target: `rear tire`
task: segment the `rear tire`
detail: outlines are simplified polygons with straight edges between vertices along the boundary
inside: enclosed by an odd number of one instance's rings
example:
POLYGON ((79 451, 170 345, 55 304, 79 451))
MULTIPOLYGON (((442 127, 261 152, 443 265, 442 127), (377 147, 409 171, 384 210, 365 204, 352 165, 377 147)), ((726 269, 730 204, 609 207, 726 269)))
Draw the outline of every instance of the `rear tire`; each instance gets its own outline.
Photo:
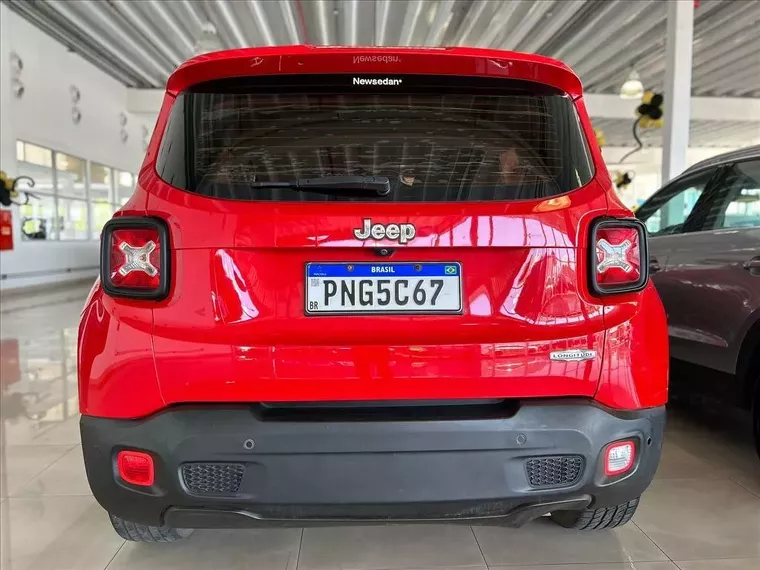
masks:
POLYGON ((114 529, 123 539, 135 542, 171 542, 187 538, 194 531, 191 529, 177 529, 165 526, 161 527, 151 526, 129 522, 121 518, 109 513, 109 516, 114 529))
POLYGON ((585 531, 600 530, 608 529, 618 527, 623 525, 630 521, 636 510, 640 501, 640 496, 630 501, 612 507, 593 509, 586 509, 579 511, 556 511, 551 514, 551 518, 558 524, 566 528, 585 531))

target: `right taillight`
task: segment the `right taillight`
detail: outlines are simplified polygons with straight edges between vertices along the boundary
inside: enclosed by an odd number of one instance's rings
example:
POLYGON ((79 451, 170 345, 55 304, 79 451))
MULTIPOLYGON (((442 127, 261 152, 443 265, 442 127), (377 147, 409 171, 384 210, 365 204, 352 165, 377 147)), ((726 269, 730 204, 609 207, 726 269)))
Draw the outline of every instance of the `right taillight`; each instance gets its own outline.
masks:
POLYGON ((101 279, 104 289, 109 295, 134 298, 157 299, 165 297, 168 292, 169 263, 168 232, 164 221, 156 218, 123 217, 110 220, 104 227, 101 237, 101 279))
POLYGON ((643 289, 648 279, 648 268, 646 234, 645 226, 636 220, 604 219, 596 222, 592 227, 591 242, 590 278, 592 291, 599 295, 633 292, 643 289))

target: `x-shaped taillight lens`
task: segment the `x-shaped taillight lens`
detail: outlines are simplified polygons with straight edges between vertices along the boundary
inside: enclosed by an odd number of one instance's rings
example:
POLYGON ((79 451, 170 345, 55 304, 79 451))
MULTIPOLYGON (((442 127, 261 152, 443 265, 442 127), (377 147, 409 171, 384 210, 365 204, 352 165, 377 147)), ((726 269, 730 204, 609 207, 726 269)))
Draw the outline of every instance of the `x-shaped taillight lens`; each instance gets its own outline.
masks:
POLYGON ((594 255, 592 265, 592 288, 596 293, 603 294, 628 292, 641 289, 645 285, 647 277, 646 252, 646 235, 644 227, 636 220, 602 220, 595 225, 592 231, 592 238, 594 255))
POLYGON ((124 256, 124 261, 118 272, 121 276, 125 277, 130 273, 136 271, 140 271, 151 277, 157 276, 159 270, 151 261, 150 256, 156 249, 156 242, 151 240, 138 248, 125 241, 121 242, 118 246, 124 256))

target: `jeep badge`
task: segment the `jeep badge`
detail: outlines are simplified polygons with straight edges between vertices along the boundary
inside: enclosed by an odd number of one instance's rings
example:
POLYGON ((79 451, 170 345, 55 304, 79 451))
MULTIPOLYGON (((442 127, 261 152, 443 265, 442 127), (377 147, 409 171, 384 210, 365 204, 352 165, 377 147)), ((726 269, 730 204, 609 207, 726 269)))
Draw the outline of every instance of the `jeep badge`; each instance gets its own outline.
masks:
POLYGON ((364 218, 362 228, 353 230, 354 235, 357 239, 362 240, 372 239, 377 240, 387 239, 397 241, 401 244, 405 244, 410 240, 414 238, 416 234, 416 230, 414 225, 409 223, 395 224, 372 224, 370 218, 364 218))

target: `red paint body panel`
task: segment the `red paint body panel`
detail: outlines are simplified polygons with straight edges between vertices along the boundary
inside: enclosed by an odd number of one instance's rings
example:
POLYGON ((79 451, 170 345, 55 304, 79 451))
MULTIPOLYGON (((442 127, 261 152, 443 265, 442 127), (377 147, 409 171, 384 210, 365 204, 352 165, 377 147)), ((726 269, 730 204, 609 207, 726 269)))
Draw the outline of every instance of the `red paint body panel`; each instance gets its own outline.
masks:
POLYGON ((667 346, 663 339, 663 324, 666 320, 665 310, 651 282, 636 298, 606 307, 605 322, 609 328, 607 332, 600 385, 595 397, 597 401, 612 408, 625 409, 635 409, 659 406, 667 402, 669 357, 667 346))
POLYGON ((112 299, 104 294, 97 282, 87 301, 81 316, 78 343, 78 362, 80 410, 83 414, 96 415, 111 413, 115 417, 139 417, 165 406, 157 380, 152 347, 152 311, 147 310, 138 302, 112 299))
POLYGON ((574 97, 580 96, 582 92, 580 80, 566 65, 556 60, 539 55, 474 48, 406 48, 402 47, 372 48, 305 46, 280 46, 229 50, 201 55, 187 61, 176 70, 168 80, 167 92, 175 95, 192 85, 216 79, 256 75, 283 75, 287 74, 334 73, 430 74, 460 76, 489 76, 533 81, 555 87, 574 97))
POLYGON ((667 399, 667 336, 664 312, 651 284, 643 292, 597 298, 588 291, 589 234, 592 221, 603 216, 631 217, 614 194, 581 97, 580 81, 564 64, 538 56, 472 49, 399 49, 293 47, 238 50, 198 57, 181 66, 171 79, 133 198, 118 215, 150 215, 168 221, 171 250, 170 293, 163 301, 141 301, 109 298, 96 286, 84 310, 80 327, 80 393, 83 414, 124 418, 145 416, 173 404, 193 402, 231 402, 513 398, 571 396, 593 398, 610 407, 632 409, 662 405, 667 399), (212 79, 253 74, 369 72, 489 75, 537 81, 558 87, 573 96, 597 173, 587 186, 550 200, 456 203, 343 203, 255 202, 213 199, 174 188, 156 176, 155 159, 174 95, 190 85, 212 79), (305 316, 304 311, 304 268, 306 262, 377 262, 374 246, 394 246, 393 262, 420 261, 461 262, 463 285, 463 315, 305 316), (354 239, 353 232, 369 214, 374 223, 414 223, 417 235, 407 243, 354 239), (548 353, 570 349, 596 350, 595 358, 579 362, 551 361, 548 353))

